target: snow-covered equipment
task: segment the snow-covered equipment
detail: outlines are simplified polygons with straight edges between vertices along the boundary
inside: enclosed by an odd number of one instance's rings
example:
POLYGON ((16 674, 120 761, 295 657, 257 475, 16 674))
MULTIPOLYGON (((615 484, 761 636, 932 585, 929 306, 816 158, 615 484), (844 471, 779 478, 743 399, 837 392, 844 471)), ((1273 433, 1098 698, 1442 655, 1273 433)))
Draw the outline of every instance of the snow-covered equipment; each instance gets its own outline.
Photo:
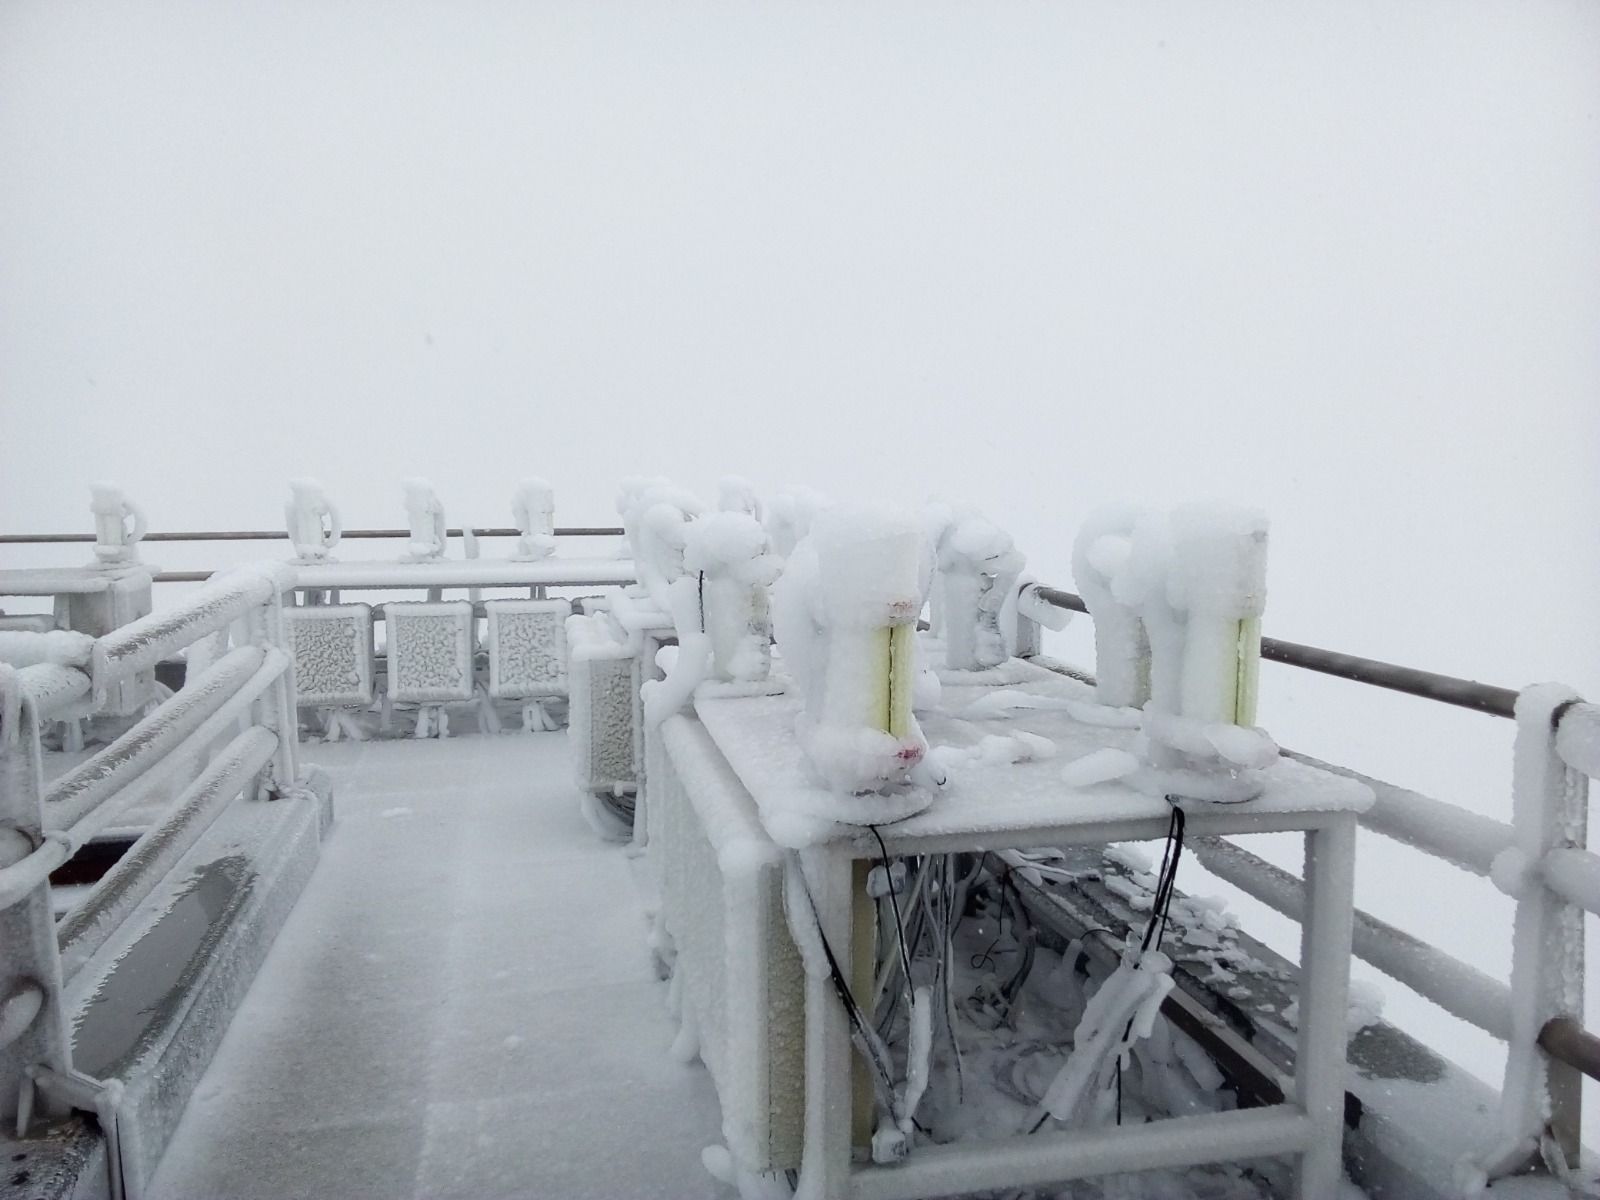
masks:
POLYGON ((639 630, 637 645, 624 635, 606 610, 570 616, 565 624, 569 656, 569 693, 568 740, 576 788, 587 797, 632 795, 641 777, 642 720, 640 690, 643 683, 658 676, 653 654, 666 630, 639 630))
POLYGON ((432 561, 443 558, 447 543, 447 529, 444 509, 432 485, 423 478, 409 478, 403 482, 403 494, 409 529, 409 539, 405 556, 407 561, 418 562, 432 561))
POLYGON ((301 478, 289 482, 291 496, 285 507, 286 526, 299 563, 325 562, 341 539, 342 525, 338 511, 328 498, 322 485, 317 480, 301 478))
POLYGON ((1127 504, 1096 509, 1084 522, 1074 543, 1072 560, 1074 581, 1093 619, 1097 697, 1110 706, 1139 708, 1150 698, 1150 644, 1138 608, 1117 598, 1115 583, 1128 566, 1134 532, 1145 511, 1127 504))
POLYGON ((671 617, 678 641, 677 654, 664 680, 647 685, 644 718, 653 725, 680 709, 705 681, 749 683, 767 678, 771 659, 771 635, 767 590, 779 572, 779 563, 767 553, 767 534, 754 516, 742 511, 719 511, 699 516, 686 528, 683 559, 684 573, 668 586, 671 617))
POLYGON ((683 553, 687 524, 704 510, 696 497, 663 478, 625 483, 619 507, 640 585, 658 611, 665 613, 671 609, 668 587, 683 573, 683 553))
POLYGON ((512 506, 514 522, 519 532, 518 547, 514 558, 519 561, 537 561, 548 557, 555 552, 554 519, 554 499, 552 486, 542 478, 528 477, 519 484, 514 496, 512 506))
POLYGON ((489 658, 488 694, 491 698, 523 701, 523 729, 530 731, 558 729, 559 725, 545 703, 567 695, 568 659, 565 625, 571 614, 571 602, 564 599, 496 599, 485 602, 485 635, 489 658))
POLYGON ((808 538, 795 549, 774 589, 773 618, 780 651, 803 701, 796 732, 811 767, 829 787, 846 794, 879 791, 905 784, 926 753, 927 744, 912 710, 916 674, 916 624, 930 579, 921 525, 914 517, 889 511, 833 509, 819 516, 808 538))
POLYGON ((474 614, 469 601, 438 601, 434 602, 392 602, 384 605, 388 674, 386 704, 410 703, 419 705, 415 736, 448 736, 448 723, 444 703, 471 700, 474 694, 474 614))
POLYGON ((781 564, 768 551, 768 536, 754 513, 744 510, 706 514, 689 527, 685 549, 685 569, 697 579, 700 622, 711 646, 710 678, 724 681, 755 681, 768 677, 771 660, 771 628, 769 590, 781 571, 781 564))
POLYGON ((820 493, 810 488, 800 487, 788 490, 773 497, 767 505, 763 520, 769 534, 772 553, 785 561, 800 542, 809 534, 815 517, 828 507, 828 500, 820 493))
POLYGON ((946 667, 955 670, 977 670, 998 665, 1010 657, 1015 638, 1013 609, 1013 630, 1008 636, 1001 619, 1025 561, 1007 533, 975 513, 955 519, 938 540, 937 579, 941 632, 945 643, 946 667))
POLYGON ((284 611, 286 636, 294 662, 294 683, 298 707, 321 711, 326 735, 331 741, 344 733, 361 740, 366 732, 351 718, 350 709, 366 709, 374 703, 373 613, 368 604, 286 606, 284 611))
POLYGON ((802 962, 788 930, 783 898, 784 854, 766 835, 749 796, 726 768, 715 769, 716 753, 703 726, 689 716, 677 715, 650 729, 649 861, 659 880, 660 902, 651 940, 658 962, 672 973, 668 1002, 681 1027, 674 1050, 682 1057, 698 1055, 710 1073, 723 1106, 722 1135, 739 1169, 750 1174, 798 1169, 804 1140, 805 994, 802 962))
MULTIPOLYGON (((1253 726, 1260 653, 1260 619, 1265 600, 1267 518, 1254 509, 1197 504, 1179 507, 1168 516, 1145 514, 1135 524, 1131 546, 1112 583, 1114 600, 1137 611, 1151 647, 1150 692, 1143 723, 1153 769, 1145 780, 1153 789, 1199 800, 1234 802, 1249 799, 1260 790, 1260 771, 1278 757, 1278 747, 1265 732, 1253 726)), ((1097 544, 1103 563, 1114 562, 1120 552, 1103 538, 1097 544)))
POLYGON ((120 487, 113 483, 91 484, 91 511, 94 515, 96 537, 94 552, 97 562, 104 567, 118 567, 137 562, 137 545, 147 532, 147 521, 141 508, 126 497, 120 487))
POLYGON ((763 513, 763 507, 754 486, 749 480, 736 475, 722 477, 718 484, 719 492, 718 509, 724 512, 745 513, 760 523, 763 513))

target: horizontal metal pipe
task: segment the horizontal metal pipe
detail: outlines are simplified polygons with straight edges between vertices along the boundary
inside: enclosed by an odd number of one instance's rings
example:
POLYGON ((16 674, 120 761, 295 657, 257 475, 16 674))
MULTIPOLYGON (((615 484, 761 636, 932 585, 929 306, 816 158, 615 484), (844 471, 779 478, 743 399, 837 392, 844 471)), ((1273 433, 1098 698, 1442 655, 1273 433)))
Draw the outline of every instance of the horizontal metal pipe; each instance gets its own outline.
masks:
POLYGON ((49 837, 22 860, 0 869, 0 912, 27 898, 37 888, 47 882, 50 874, 69 859, 74 851, 65 837, 58 835, 49 837))
POLYGON ((73 667, 59 664, 42 663, 20 668, 17 672, 17 679, 22 693, 34 707, 37 716, 43 720, 89 694, 93 682, 86 673, 73 667))
POLYGON ((91 672, 97 696, 113 684, 145 670, 153 669, 160 660, 209 634, 228 628, 233 622, 267 601, 287 582, 287 568, 276 578, 270 568, 243 568, 218 579, 177 606, 136 619, 95 640, 91 672))
POLYGON ((233 739, 174 801, 166 816, 131 848, 57 927, 63 973, 69 978, 80 969, 208 827, 220 811, 272 757, 279 743, 274 732, 258 726, 246 730, 233 739))
MULTIPOLYGON (((45 794, 45 822, 49 828, 64 829, 74 826, 115 793, 127 787, 172 752, 232 696, 262 675, 269 656, 260 647, 246 646, 232 650, 102 750, 52 782, 45 794)), ((275 652, 280 672, 287 656, 275 652)))
MULTIPOLYGON (((1513 717, 1517 691, 1509 689, 1283 640, 1263 637, 1260 642, 1263 659, 1507 718, 1513 717)), ((1040 586, 1036 593, 1043 599, 1060 607, 1087 613, 1087 605, 1077 594, 1040 586)))
POLYGON ((1582 1028, 1578 1021, 1570 1017, 1555 1017, 1546 1022, 1537 1039, 1537 1044, 1553 1059, 1575 1069, 1591 1079, 1600 1081, 1600 1038, 1582 1028))
MULTIPOLYGON (((1360 958, 1460 1018, 1504 1041, 1509 1038, 1511 1026, 1511 990, 1503 983, 1427 943, 1357 909, 1355 916, 1352 950, 1360 958)), ((1291 919, 1302 921, 1305 907, 1304 881, 1224 839, 1198 836, 1188 843, 1196 859, 1213 874, 1291 919)))
MULTIPOLYGON (((141 540, 149 542, 288 541, 288 534, 283 531, 249 530, 148 532, 141 540)), ((93 533, 70 533, 66 534, 0 534, 0 544, 63 544, 92 543, 97 540, 93 533)), ((389 539, 410 538, 410 531, 405 529, 342 530, 341 539, 389 539)), ((554 536, 621 536, 625 531, 619 527, 555 527, 554 536)), ((518 528, 475 528, 471 530, 477 537, 510 537, 521 536, 518 528)), ((463 537, 463 528, 450 528, 446 536, 463 537)))
POLYGON ((1585 849, 1575 848, 1557 848, 1549 851, 1542 858, 1539 865, 1540 873, 1546 885, 1564 900, 1591 913, 1600 915, 1600 857, 1585 849))
POLYGON ((1090 613, 1086 602, 1076 594, 1046 586, 1040 585, 1034 589, 1037 596, 1045 601, 1058 607, 1086 614, 1090 613))
POLYGON ((856 1200, 914 1200, 972 1192, 1036 1187, 1109 1173, 1148 1170, 1214 1162, 1237 1162, 1296 1154, 1310 1145, 1314 1133, 1308 1117, 1296 1107, 1279 1106, 1174 1118, 1112 1128, 1063 1130, 977 1142, 967 1141, 917 1146, 902 1163, 853 1168, 848 1194, 856 1200))
POLYGON ((1285 750, 1286 756, 1319 769, 1364 783, 1374 791, 1375 803, 1358 818, 1362 827, 1413 847, 1480 876, 1488 877, 1494 858, 1514 843, 1514 831, 1509 824, 1301 753, 1285 750))
POLYGON ((1262 637, 1262 659, 1283 663, 1305 669, 1506 718, 1513 718, 1517 694, 1515 690, 1281 640, 1262 637))

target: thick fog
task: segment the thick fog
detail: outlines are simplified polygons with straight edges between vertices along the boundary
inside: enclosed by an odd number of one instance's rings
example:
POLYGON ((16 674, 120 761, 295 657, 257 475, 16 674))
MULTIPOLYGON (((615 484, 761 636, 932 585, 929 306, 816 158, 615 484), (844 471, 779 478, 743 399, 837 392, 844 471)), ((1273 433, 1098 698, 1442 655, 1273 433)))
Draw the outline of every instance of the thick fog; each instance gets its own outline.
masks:
MULTIPOLYGON (((1080 517, 1099 501, 1229 496, 1260 504, 1273 518, 1268 634, 1512 686, 1555 677, 1600 696, 1600 220, 1600 9, 1589 3, 1083 3, 987 5, 13 3, 0 8, 0 531, 88 530, 87 483, 117 479, 162 528, 276 527, 289 476, 319 476, 352 526, 402 524, 398 480, 429 476, 454 521, 507 524, 513 483, 531 473, 553 480, 562 523, 609 523, 619 476, 662 472, 706 493, 723 473, 878 501, 971 500, 1015 534, 1041 578, 1070 587, 1068 547, 1080 517)), ((1510 724, 1269 666, 1260 719, 1285 743, 1501 817, 1509 816, 1510 724)), ((1502 976, 1509 963, 1509 905, 1489 886, 1364 839, 1360 903, 1502 976)), ((1489 1078, 1495 1051, 1388 982, 1389 1015, 1454 1043, 1489 1078)), ((1055 647, 1065 657, 1089 653, 1081 623, 1055 647)), ((161 551, 163 566, 218 565, 219 558, 161 551)))

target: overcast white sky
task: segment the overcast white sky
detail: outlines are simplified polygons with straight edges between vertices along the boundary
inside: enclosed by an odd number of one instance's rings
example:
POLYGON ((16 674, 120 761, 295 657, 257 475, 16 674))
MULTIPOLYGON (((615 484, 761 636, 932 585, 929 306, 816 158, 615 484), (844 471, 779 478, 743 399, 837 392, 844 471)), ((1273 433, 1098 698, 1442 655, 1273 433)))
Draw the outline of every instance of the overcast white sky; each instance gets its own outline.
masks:
MULTIPOLYGON (((551 477, 563 522, 607 522, 620 475, 665 472, 704 492, 727 471, 872 500, 971 499, 1012 530, 1044 578, 1065 584, 1076 522, 1098 501, 1234 495, 1274 516, 1268 633, 1511 685, 1554 676, 1600 696, 1600 219, 1600 7, 1587 0, 1005 4, 33 3, 0 6, 0 529, 87 530, 87 482, 119 479, 163 528, 276 526, 288 477, 320 476, 352 525, 401 524, 398 479, 429 475, 455 520, 503 524, 519 476, 551 477)), ((1507 728, 1270 671, 1261 718, 1285 741, 1506 816, 1507 728)), ((1483 930, 1467 915, 1456 929, 1422 929, 1473 955, 1483 930)))

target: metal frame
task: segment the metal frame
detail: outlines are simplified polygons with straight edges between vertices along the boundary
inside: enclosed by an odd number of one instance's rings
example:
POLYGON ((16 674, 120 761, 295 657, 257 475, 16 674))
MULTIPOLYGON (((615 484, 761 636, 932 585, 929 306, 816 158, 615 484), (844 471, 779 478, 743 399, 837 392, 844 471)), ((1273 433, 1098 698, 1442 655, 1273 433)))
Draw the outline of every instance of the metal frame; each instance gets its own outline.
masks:
MULTIPOLYGON (((1334 1200, 1341 1184, 1344 1099, 1345 1027, 1352 924, 1356 815, 1348 810, 1258 815, 1237 807, 1214 806, 1189 810, 1189 831, 1199 836, 1296 830, 1305 836, 1307 875, 1295 1084, 1292 1100, 1282 1105, 1198 1118, 1181 1118, 1113 1131, 1057 1133, 917 1149, 900 1165, 852 1165, 852 1067, 848 1025, 830 978, 810 973, 806 986, 806 1144, 798 1200, 912 1200, 932 1194, 1047 1185, 1090 1175, 1276 1155, 1298 1155, 1297 1200, 1334 1200)), ((933 854, 972 849, 979 839, 987 850, 1161 839, 1168 832, 1165 818, 1154 817, 1000 830, 956 839, 883 831, 890 855, 933 854)), ((816 846, 800 853, 819 920, 837 961, 851 962, 854 862, 876 860, 881 853, 874 839, 856 836, 816 846)))

